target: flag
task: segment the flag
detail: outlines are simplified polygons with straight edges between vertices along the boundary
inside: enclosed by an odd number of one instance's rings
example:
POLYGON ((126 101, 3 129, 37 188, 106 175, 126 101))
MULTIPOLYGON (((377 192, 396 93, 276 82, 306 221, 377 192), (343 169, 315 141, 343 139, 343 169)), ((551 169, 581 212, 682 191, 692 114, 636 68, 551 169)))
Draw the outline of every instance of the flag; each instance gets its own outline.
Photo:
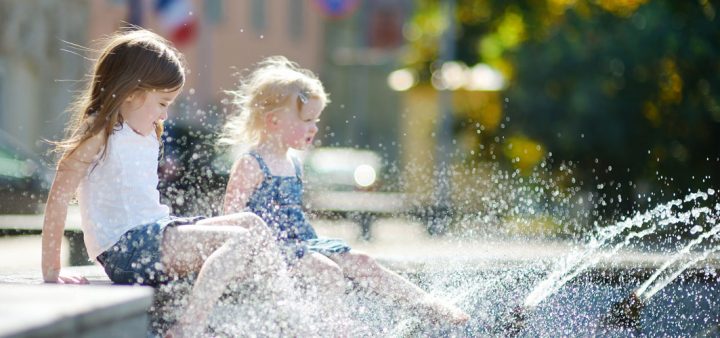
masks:
POLYGON ((128 17, 127 21, 132 25, 138 26, 142 26, 142 13, 143 15, 142 6, 140 0, 127 0, 128 10, 128 17))
POLYGON ((359 4, 359 0, 315 0, 314 2, 321 11, 324 14, 332 18, 340 18, 348 16, 354 12, 357 8, 359 4))
POLYGON ((158 17, 160 27, 168 38, 176 45, 181 46, 193 40, 197 29, 197 23, 189 0, 156 0, 155 5, 155 12, 158 17))

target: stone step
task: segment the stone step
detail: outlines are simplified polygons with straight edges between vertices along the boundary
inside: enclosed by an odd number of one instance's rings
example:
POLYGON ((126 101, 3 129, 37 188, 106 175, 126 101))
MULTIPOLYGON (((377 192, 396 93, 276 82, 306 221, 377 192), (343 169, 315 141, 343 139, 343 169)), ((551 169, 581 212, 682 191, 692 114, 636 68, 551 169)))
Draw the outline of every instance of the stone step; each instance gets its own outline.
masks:
POLYGON ((85 338, 98 337, 147 337, 149 323, 148 310, 151 305, 153 292, 151 288, 138 286, 79 285, 23 284, 0 284, 0 337, 81 337, 85 338))

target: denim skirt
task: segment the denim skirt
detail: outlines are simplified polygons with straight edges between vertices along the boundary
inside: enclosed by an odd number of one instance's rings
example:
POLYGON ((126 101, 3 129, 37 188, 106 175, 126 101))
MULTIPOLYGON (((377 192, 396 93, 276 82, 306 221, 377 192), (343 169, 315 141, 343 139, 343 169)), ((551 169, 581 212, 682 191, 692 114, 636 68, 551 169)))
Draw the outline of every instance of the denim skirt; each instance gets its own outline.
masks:
POLYGON ((166 227, 193 224, 206 217, 199 216, 195 217, 178 217, 170 216, 153 223, 145 224, 134 228, 128 231, 109 249, 98 255, 97 260, 103 267, 110 280, 116 284, 139 284, 153 286, 158 286, 170 280, 166 270, 161 262, 161 249, 163 233, 166 227))

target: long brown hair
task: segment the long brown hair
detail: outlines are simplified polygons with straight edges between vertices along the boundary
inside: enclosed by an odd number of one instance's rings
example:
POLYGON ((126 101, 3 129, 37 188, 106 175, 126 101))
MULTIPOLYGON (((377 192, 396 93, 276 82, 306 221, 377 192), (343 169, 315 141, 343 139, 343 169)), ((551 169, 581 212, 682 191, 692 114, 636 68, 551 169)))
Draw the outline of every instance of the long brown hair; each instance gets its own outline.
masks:
MULTIPOLYGON (((85 141, 103 131, 105 132, 105 145, 114 128, 123 121, 119 109, 123 101, 129 96, 137 91, 162 90, 175 90, 181 88, 185 81, 185 69, 182 54, 173 47, 167 40, 152 32, 136 27, 128 27, 106 38, 104 46, 95 62, 86 87, 75 99, 69 109, 73 115, 67 126, 65 139, 54 143, 56 151, 62 154, 60 160, 67 158, 85 141)), ((163 124, 156 124, 156 133, 159 140, 163 130, 163 124)), ((105 146, 101 156, 105 155, 105 146)))

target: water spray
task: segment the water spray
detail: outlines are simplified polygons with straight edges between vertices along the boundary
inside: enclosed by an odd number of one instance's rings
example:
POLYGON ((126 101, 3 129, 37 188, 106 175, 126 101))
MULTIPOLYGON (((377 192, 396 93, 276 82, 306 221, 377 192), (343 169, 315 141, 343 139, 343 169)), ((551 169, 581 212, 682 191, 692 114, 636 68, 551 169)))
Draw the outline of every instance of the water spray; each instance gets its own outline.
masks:
MULTIPOLYGON (((527 315, 531 312, 545 299, 555 293, 564 285, 595 264, 603 257, 608 258, 614 255, 622 248, 630 244, 632 240, 641 238, 677 223, 686 223, 703 215, 707 215, 710 223, 715 224, 717 217, 709 207, 696 207, 686 212, 673 212, 673 208, 701 199, 706 200, 708 196, 714 195, 714 190, 710 189, 706 192, 700 191, 658 206, 646 212, 638 213, 611 226, 598 230, 597 236, 591 239, 586 249, 578 254, 568 255, 559 268, 537 286, 533 290, 526 298, 523 304, 515 308, 501 320, 502 334, 516 336, 524 328, 527 315), (610 241, 629 229, 641 228, 627 234, 623 240, 613 245, 611 249, 601 255, 596 255, 597 250, 607 246, 610 241), (643 225, 649 223, 649 227, 642 229, 643 225)), ((707 250, 701 255, 687 262, 651 287, 650 286, 672 265, 681 258, 688 255, 691 249, 707 238, 715 238, 720 232, 720 225, 715 225, 712 229, 700 235, 667 261, 639 288, 622 300, 614 304, 602 322, 607 326, 638 330, 640 326, 640 316, 649 298, 680 275, 685 270, 696 263, 707 258, 713 252, 720 251, 720 246, 707 250)), ((715 204, 715 211, 720 210, 720 204, 715 204)))
MULTIPOLYGON (((691 241, 682 249, 667 261, 647 280, 627 297, 621 301, 614 304, 604 319, 603 324, 614 327, 618 327, 640 330, 640 315, 645 305, 657 292, 661 290, 677 278, 690 267, 708 258, 710 254, 720 251, 720 245, 716 245, 711 248, 706 250, 701 254, 688 259, 674 270, 669 270, 675 263, 688 256, 693 248, 708 239, 717 241, 720 230, 720 225, 716 224, 718 215, 712 213, 709 208, 697 208, 690 211, 695 218, 703 214, 709 214, 708 223, 714 224, 713 228, 701 234, 695 239, 691 241)), ((720 204, 716 204, 714 208, 716 211, 720 211, 720 204)))

